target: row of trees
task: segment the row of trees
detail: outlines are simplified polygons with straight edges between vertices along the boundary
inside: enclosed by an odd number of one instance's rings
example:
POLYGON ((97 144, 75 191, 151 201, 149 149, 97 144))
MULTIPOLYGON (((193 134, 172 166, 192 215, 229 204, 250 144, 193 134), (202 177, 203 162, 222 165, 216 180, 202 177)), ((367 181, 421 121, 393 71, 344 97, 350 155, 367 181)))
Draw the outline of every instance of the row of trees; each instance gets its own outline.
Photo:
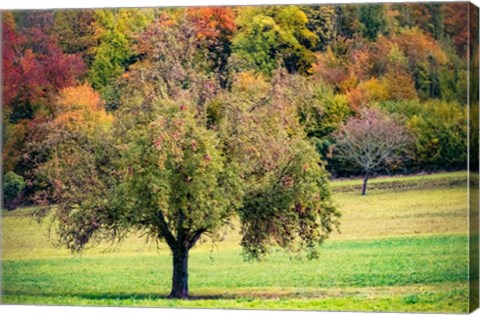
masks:
POLYGON ((422 170, 459 169, 466 168, 466 99, 468 32, 459 16, 469 4, 451 4, 292 6, 223 8, 79 10, 75 11, 20 11, 3 13, 4 129, 4 202, 11 209, 28 201, 47 206, 54 204, 60 240, 73 251, 82 250, 88 243, 109 239, 122 240, 131 230, 142 230, 154 239, 165 241, 173 253, 172 297, 188 297, 188 252, 203 235, 216 239, 235 213, 240 218, 243 250, 247 258, 261 258, 274 243, 295 252, 306 249, 310 258, 317 256, 317 247, 337 225, 339 214, 332 205, 328 188, 329 172, 337 176, 366 174, 364 192, 368 177, 379 171, 412 172, 422 170))

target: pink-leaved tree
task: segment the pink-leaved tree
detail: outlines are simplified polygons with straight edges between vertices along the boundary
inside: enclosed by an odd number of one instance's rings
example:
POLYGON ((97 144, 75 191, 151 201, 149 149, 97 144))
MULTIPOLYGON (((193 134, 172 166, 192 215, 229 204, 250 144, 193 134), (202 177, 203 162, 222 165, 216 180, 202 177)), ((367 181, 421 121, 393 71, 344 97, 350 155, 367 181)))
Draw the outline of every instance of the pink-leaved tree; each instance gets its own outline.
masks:
POLYGON ((362 190, 362 195, 366 195, 367 182, 372 172, 396 163, 397 164, 401 162, 405 159, 405 151, 412 139, 403 126, 381 111, 374 109, 362 109, 358 117, 353 117, 343 124, 334 136, 336 142, 335 151, 338 158, 343 159, 361 168, 364 174, 362 190))

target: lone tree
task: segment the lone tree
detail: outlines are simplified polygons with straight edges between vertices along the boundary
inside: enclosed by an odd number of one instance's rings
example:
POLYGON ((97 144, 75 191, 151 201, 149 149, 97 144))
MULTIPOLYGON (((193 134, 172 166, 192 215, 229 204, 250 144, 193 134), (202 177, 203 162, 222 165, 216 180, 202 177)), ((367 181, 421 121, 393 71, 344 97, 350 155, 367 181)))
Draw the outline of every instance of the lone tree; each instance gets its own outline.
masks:
POLYGON ((349 161, 363 170, 364 176, 362 191, 362 195, 366 195, 367 186, 367 182, 372 172, 393 163, 401 162, 403 153, 407 146, 411 143, 411 139, 404 128, 381 111, 373 109, 363 109, 360 113, 360 117, 353 117, 340 127, 339 131, 334 136, 336 142, 335 151, 338 157, 349 161))
POLYGON ((291 99, 295 92, 283 83, 288 75, 282 70, 269 82, 250 74, 234 74, 230 91, 219 89, 216 77, 208 75, 208 57, 187 18, 174 22, 164 15, 137 40, 141 60, 131 68, 123 83, 123 94, 120 108, 115 112, 111 128, 98 128, 86 134, 80 129, 59 134, 58 128, 52 132, 58 144, 51 160, 41 168, 45 177, 49 178, 56 203, 55 216, 58 221, 59 240, 73 251, 80 251, 88 244, 104 240, 120 240, 134 230, 141 230, 154 239, 167 242, 173 257, 173 269, 171 298, 188 298, 188 265, 189 251, 202 236, 216 239, 220 231, 236 213, 240 219, 244 254, 249 258, 261 258, 274 243, 291 251, 306 250, 310 257, 315 257, 318 246, 337 225, 338 212, 331 204, 327 174, 319 156, 308 142, 297 118, 291 99))

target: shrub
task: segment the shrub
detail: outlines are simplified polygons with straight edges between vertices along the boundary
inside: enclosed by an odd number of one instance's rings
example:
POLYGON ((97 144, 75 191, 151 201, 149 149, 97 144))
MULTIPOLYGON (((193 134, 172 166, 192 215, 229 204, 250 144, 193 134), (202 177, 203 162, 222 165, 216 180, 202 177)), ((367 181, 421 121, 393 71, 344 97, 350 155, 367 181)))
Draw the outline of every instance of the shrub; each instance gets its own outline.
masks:
POLYGON ((17 208, 19 204, 21 195, 25 187, 25 183, 23 177, 11 171, 4 174, 3 192, 4 206, 9 210, 13 210, 17 208))
POLYGON ((455 103, 446 103, 438 101, 432 101, 423 104, 421 113, 409 119, 407 126, 411 131, 417 135, 416 150, 416 154, 419 161, 426 168, 431 168, 439 170, 467 169, 467 132, 468 134, 467 117, 465 108, 455 103))
POLYGON ((384 102, 380 104, 383 109, 395 116, 403 116, 407 128, 416 138, 414 153, 414 165, 410 165, 411 171, 422 170, 452 170, 465 169, 467 164, 467 134, 468 130, 466 108, 455 102, 445 102, 437 100, 423 103, 416 101, 384 102))

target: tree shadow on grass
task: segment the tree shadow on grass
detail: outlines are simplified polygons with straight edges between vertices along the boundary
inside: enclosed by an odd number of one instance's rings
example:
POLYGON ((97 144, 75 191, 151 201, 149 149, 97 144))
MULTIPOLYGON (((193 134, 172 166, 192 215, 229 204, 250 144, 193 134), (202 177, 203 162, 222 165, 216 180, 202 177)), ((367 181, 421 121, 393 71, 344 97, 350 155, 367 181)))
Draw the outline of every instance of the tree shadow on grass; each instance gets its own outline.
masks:
MULTIPOLYGON (((43 298, 75 298, 89 300, 116 300, 120 301, 129 300, 175 300, 168 298, 168 294, 144 293, 105 293, 101 292, 95 293, 70 293, 66 292, 62 293, 50 292, 37 292, 11 291, 5 290, 3 293, 4 296, 25 296, 43 298)), ((204 300, 256 300, 258 299, 263 300, 285 298, 323 298, 327 296, 325 293, 315 292, 304 293, 296 292, 285 292, 271 293, 261 291, 263 292, 244 292, 232 294, 227 293, 217 294, 192 294, 187 300, 195 301, 204 300)))

